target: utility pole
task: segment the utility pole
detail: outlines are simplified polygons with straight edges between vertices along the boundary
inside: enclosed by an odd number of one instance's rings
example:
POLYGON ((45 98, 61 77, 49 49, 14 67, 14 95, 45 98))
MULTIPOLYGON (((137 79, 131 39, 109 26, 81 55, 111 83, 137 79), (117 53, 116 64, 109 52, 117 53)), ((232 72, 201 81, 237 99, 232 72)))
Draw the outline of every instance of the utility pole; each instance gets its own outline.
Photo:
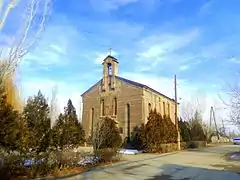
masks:
POLYGON ((224 120, 222 118, 222 124, 223 132, 224 136, 226 136, 226 132, 224 124, 224 120))
POLYGON ((176 75, 174 75, 174 84, 175 98, 175 123, 178 135, 177 138, 178 150, 181 150, 180 139, 180 134, 178 124, 178 109, 177 94, 177 82, 176 75))
POLYGON ((215 125, 215 127, 216 131, 218 140, 220 140, 219 132, 217 126, 215 115, 215 112, 212 106, 211 105, 210 114, 210 128, 212 124, 212 117, 215 125))

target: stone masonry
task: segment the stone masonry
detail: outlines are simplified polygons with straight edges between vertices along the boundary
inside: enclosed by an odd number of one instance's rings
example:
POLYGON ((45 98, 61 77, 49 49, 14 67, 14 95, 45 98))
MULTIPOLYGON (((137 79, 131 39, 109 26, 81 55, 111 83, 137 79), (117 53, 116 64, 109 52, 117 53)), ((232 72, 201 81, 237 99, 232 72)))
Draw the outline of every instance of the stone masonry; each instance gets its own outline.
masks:
POLYGON ((171 119, 175 124, 175 104, 174 100, 156 91, 145 85, 123 78, 118 76, 118 63, 117 59, 111 56, 107 56, 103 62, 103 75, 102 79, 82 94, 83 107, 82 122, 87 137, 90 136, 95 123, 100 119, 107 116, 115 120, 123 137, 129 136, 131 132, 134 127, 142 124, 147 122, 147 118, 150 110, 155 109, 163 115, 170 115, 171 119))

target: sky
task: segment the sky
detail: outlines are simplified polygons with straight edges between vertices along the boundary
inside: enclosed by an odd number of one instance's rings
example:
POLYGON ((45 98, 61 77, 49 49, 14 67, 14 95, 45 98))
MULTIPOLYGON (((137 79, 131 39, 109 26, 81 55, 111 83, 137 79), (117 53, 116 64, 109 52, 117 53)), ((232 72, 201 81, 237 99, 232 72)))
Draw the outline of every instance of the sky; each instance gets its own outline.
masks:
MULTIPOLYGON (((57 101, 61 112, 67 100, 71 98, 79 114, 81 110, 81 100, 80 95, 91 86, 102 78, 102 61, 108 54, 108 49, 113 48, 113 55, 119 60, 119 76, 133 80, 147 85, 167 95, 172 98, 174 94, 173 77, 177 74, 179 102, 182 110, 189 101, 199 102, 204 113, 204 120, 209 121, 210 106, 217 107, 216 113, 220 124, 220 119, 227 114, 224 110, 219 95, 224 96, 230 82, 236 77, 240 64, 239 42, 240 38, 239 12, 240 0, 200 0, 196 1, 190 0, 71 0, 67 1, 54 1, 53 8, 45 29, 35 49, 31 50, 23 59, 19 67, 17 80, 20 85, 23 98, 36 94, 39 88, 50 99, 53 87, 57 87, 57 101)), ((11 19, 9 19, 7 26, 11 27, 11 19)), ((10 34, 10 30, 5 32, 5 36, 10 34)))

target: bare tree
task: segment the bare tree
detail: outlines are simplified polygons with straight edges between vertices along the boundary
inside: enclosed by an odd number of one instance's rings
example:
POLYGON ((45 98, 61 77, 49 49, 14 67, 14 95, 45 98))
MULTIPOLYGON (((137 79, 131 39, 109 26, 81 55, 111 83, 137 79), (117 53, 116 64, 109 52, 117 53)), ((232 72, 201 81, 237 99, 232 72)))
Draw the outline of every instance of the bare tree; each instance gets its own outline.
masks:
POLYGON ((194 98, 191 98, 191 101, 185 102, 182 103, 181 108, 182 116, 183 120, 188 121, 190 128, 194 125, 195 120, 197 120, 201 125, 205 134, 208 136, 209 136, 212 134, 213 130, 213 128, 211 128, 207 122, 203 120, 203 114, 204 114, 206 109, 204 108, 206 107, 205 96, 199 97, 201 96, 194 96, 194 98))
POLYGON ((92 143, 95 157, 96 156, 98 156, 98 151, 102 145, 103 145, 106 138, 109 134, 109 128, 105 122, 104 124, 104 120, 100 119, 95 125, 94 129, 93 127, 92 138, 92 143))
POLYGON ((183 102, 181 105, 182 116, 183 120, 188 121, 189 121, 194 117, 194 113, 195 113, 197 109, 196 108, 191 102, 183 102))
POLYGON ((229 85, 228 91, 225 95, 228 97, 224 98, 219 94, 219 98, 221 99, 223 103, 229 111, 229 120, 226 120, 230 123, 237 126, 239 129, 240 127, 240 84, 237 82, 233 83, 233 85, 229 85))
POLYGON ((48 18, 50 14, 51 4, 51 0, 0 0, 0 36, 3 41, 0 41, 0 80, 15 71, 21 60, 37 43, 45 27, 48 18), (15 25, 13 32, 7 34, 4 30, 8 28, 8 26, 13 26, 11 25, 15 25), (10 15, 15 14, 15 19, 11 21, 10 15))
POLYGON ((185 121, 189 121, 193 119, 195 116, 197 111, 198 112, 200 116, 201 115, 204 113, 205 109, 205 97, 193 96, 195 97, 192 97, 190 101, 186 101, 181 104, 181 111, 182 117, 185 121))
POLYGON ((98 156, 98 152, 100 149, 109 148, 114 149, 118 148, 122 140, 118 129, 116 125, 116 122, 112 119, 107 117, 103 119, 100 119, 95 125, 92 135, 92 140, 93 148, 95 156, 98 156))
POLYGON ((57 103, 57 92, 58 88, 57 90, 57 85, 55 85, 52 90, 52 95, 50 103, 50 112, 51 124, 51 128, 55 122, 57 118, 58 109, 57 106, 58 108, 57 103))

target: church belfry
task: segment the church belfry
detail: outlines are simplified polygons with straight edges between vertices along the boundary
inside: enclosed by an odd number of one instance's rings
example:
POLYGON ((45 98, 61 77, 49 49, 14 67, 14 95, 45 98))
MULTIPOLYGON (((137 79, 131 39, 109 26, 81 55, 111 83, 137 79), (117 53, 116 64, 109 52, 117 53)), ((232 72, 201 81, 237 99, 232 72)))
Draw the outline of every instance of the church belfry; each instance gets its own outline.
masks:
POLYGON ((110 90, 115 88, 115 76, 119 75, 118 74, 118 62, 116 58, 110 55, 108 55, 103 61, 103 77, 102 86, 102 90, 107 91, 105 90, 110 90))

